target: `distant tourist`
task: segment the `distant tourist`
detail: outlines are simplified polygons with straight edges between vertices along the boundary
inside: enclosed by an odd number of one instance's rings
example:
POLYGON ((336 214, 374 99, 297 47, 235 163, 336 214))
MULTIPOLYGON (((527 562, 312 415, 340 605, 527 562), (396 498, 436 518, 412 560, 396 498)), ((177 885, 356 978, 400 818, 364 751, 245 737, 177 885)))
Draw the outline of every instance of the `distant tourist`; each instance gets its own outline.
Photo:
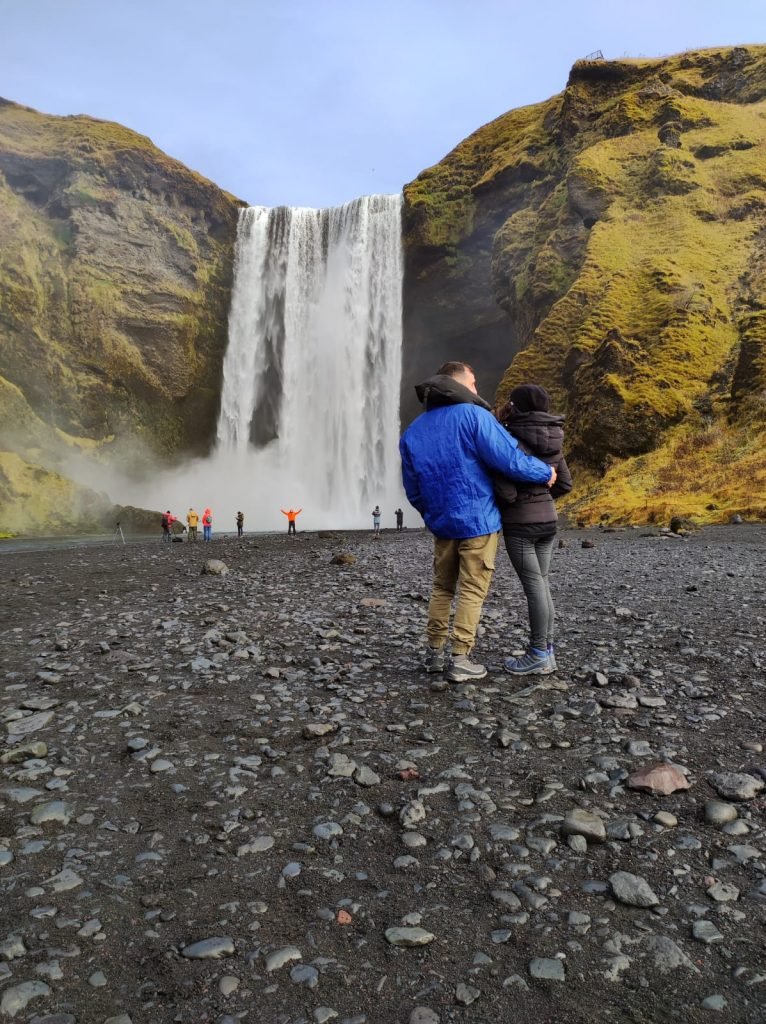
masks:
POLYGON ((243 537, 244 514, 240 511, 238 511, 236 517, 237 537, 243 537))
POLYGON ((208 543, 212 538, 212 525, 213 521, 211 509, 210 508, 206 508, 203 513, 202 519, 203 531, 203 540, 208 543))
POLYGON ((513 483, 506 478, 496 477, 495 486, 502 519, 505 547, 526 595, 531 630, 530 647, 522 657, 506 659, 504 668, 512 674, 547 674, 557 669, 554 648, 555 611, 549 585, 549 574, 557 527, 557 513, 554 500, 572 490, 572 479, 562 452, 564 416, 549 413, 550 399, 546 390, 532 383, 514 388, 506 405, 499 410, 498 418, 523 451, 539 458, 556 469, 557 479, 550 488, 538 483, 513 483))
POLYGON ((288 510, 281 509, 281 512, 287 516, 288 522, 288 535, 292 534, 296 535, 296 520, 298 515, 302 512, 302 508, 296 509, 291 508, 288 510))
POLYGON ((175 520, 175 518, 168 509, 161 517, 161 524, 163 536, 163 541, 170 542, 172 541, 172 525, 175 520))
POLYGON ((187 513, 186 519, 187 525, 189 542, 196 542, 198 538, 198 533, 199 515, 194 509, 190 507, 187 513))
POLYGON ((539 460, 523 453, 516 442, 493 416, 487 403, 477 395, 474 370, 463 362, 448 362, 433 376, 415 389, 426 410, 407 428, 400 441, 403 480, 407 496, 435 537, 433 586, 428 612, 425 671, 440 672, 447 668, 446 678, 455 683, 484 678, 487 668, 470 660, 483 603, 493 575, 501 518, 495 500, 491 473, 501 473, 519 481, 553 484, 557 471, 539 460), (450 608, 460 579, 452 632, 452 658, 446 661, 450 608))
POLYGON ((404 517, 403 510, 400 508, 395 509, 396 528, 397 532, 401 532, 403 528, 403 521, 404 517))
POLYGON ((380 508, 377 504, 372 512, 373 524, 374 535, 379 536, 380 532, 381 512, 380 508))

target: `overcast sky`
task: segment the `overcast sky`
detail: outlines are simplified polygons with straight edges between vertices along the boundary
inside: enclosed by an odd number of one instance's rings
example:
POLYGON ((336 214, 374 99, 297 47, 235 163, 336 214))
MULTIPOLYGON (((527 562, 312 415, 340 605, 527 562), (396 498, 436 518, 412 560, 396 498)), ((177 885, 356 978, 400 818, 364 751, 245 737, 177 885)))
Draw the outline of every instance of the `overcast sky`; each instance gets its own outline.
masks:
POLYGON ((563 89, 572 62, 599 48, 606 57, 665 55, 689 48, 766 41, 766 0, 396 0, 0 0, 0 96, 55 114, 83 113, 120 122, 150 137, 159 147, 253 204, 334 205, 363 194, 396 191, 478 127, 510 108, 542 100, 563 89))

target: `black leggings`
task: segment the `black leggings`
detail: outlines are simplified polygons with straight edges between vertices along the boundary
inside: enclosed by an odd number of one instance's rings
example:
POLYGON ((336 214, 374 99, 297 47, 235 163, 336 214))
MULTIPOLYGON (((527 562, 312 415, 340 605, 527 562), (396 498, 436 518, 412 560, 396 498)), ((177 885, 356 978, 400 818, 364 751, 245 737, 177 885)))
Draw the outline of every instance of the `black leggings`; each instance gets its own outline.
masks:
POLYGON ((509 557, 522 585, 527 599, 531 633, 531 646, 541 651, 545 651, 548 645, 553 643, 555 616, 555 611, 550 591, 548 577, 556 534, 536 538, 522 537, 505 534, 504 538, 509 557))

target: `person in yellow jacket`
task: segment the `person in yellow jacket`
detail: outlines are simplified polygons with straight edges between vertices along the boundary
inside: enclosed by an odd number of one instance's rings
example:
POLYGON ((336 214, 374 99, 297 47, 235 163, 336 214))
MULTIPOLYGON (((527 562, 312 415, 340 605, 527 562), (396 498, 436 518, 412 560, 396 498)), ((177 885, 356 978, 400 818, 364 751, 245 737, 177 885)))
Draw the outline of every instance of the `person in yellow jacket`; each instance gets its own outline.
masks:
POLYGON ((189 508, 186 519, 189 537, 189 542, 197 542, 197 533, 199 521, 199 516, 197 512, 191 508, 189 508))

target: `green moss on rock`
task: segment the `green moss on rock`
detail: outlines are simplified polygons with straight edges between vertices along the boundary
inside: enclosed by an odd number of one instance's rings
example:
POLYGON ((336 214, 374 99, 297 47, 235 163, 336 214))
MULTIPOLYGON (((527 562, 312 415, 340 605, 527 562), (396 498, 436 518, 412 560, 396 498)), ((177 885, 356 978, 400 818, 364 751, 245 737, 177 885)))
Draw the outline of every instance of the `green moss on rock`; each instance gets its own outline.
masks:
MULTIPOLYGON (((596 518, 601 504, 615 515, 608 492, 620 471, 635 472, 636 460, 650 455, 664 471, 655 473, 649 502, 647 473, 640 472, 636 495, 616 487, 634 514, 642 494, 657 513, 657 493, 664 492, 670 505, 682 486, 664 463, 676 439, 716 425, 722 439, 749 435, 766 442, 766 289, 763 223, 766 195, 766 46, 692 52, 661 60, 579 62, 572 70, 565 93, 542 104, 509 113, 476 133, 404 190, 406 202, 419 204, 420 220, 406 213, 409 278, 405 280, 405 345, 418 345, 431 358, 463 358, 474 362, 485 389, 499 380, 477 341, 482 325, 492 321, 494 342, 505 346, 505 370, 496 393, 501 401, 518 382, 532 380, 545 385, 568 416, 570 453, 589 489, 581 517, 596 518), (453 207, 445 186, 453 178, 471 195, 469 218, 463 198, 453 207), (444 238, 454 254, 470 257, 459 277, 444 259, 444 238), (447 299, 440 318, 420 314, 439 292, 447 299)), ((718 472, 716 486, 726 491, 708 503, 728 512, 732 476, 718 472)), ((749 514, 766 515, 766 493, 749 501, 749 514)), ((734 459, 750 459, 748 444, 737 445, 734 459)))

